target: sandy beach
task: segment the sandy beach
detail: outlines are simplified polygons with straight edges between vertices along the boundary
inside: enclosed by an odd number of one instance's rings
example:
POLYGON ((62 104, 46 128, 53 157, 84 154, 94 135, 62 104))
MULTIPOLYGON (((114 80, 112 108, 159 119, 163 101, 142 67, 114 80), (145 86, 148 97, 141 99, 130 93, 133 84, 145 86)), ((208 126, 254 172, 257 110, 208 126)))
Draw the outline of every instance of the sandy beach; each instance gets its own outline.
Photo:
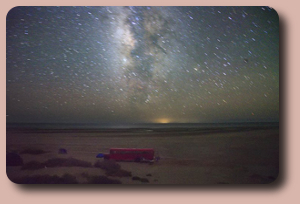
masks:
POLYGON ((13 183, 46 183, 54 178, 59 179, 60 183, 76 183, 80 184, 97 183, 148 184, 266 184, 271 183, 277 178, 279 171, 279 128, 237 128, 198 130, 199 129, 187 130, 183 129, 177 130, 143 130, 74 130, 42 130, 8 129, 6 138, 7 154, 16 154, 23 160, 21 165, 7 165, 7 176, 13 183), (159 162, 149 163, 123 162, 112 162, 108 164, 118 169, 118 173, 111 173, 108 169, 96 167, 97 162, 103 166, 103 158, 96 158, 97 153, 108 153, 111 147, 142 148, 154 148, 156 156, 160 157, 159 162), (69 165, 53 165, 55 159, 61 161, 69 161, 69 165), (84 165, 71 165, 73 160, 84 165), (39 168, 27 168, 26 167, 34 166, 45 165, 39 168), (65 149, 67 153, 58 152, 61 148, 65 149), (49 159, 53 163, 49 166, 49 159))

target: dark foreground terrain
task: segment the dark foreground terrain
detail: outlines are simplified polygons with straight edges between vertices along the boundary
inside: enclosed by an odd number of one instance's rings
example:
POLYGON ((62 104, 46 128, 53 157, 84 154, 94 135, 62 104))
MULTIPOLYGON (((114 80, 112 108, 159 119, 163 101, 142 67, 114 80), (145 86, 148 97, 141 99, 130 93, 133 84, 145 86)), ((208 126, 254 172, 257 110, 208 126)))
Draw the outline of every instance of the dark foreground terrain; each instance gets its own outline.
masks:
POLYGON ((271 183, 277 178, 279 171, 279 127, 266 128, 243 128, 180 129, 172 129, 94 130, 61 130, 7 129, 7 176, 13 183, 44 183, 73 184, 266 184, 271 183), (144 163, 103 161, 103 158, 96 158, 97 153, 107 153, 111 147, 146 148, 154 148, 156 153, 161 159, 151 164, 144 163))

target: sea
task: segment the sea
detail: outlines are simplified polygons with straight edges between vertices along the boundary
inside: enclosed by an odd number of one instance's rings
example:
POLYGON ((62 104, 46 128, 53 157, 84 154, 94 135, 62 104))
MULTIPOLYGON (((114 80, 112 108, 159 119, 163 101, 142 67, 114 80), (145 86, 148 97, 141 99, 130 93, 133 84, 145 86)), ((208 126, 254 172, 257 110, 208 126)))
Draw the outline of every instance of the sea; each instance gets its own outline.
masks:
POLYGON ((274 127, 274 128, 279 127, 279 122, 242 122, 238 123, 138 123, 120 124, 100 123, 102 124, 96 123, 6 123, 6 130, 13 129, 47 129, 66 130, 71 129, 69 130, 84 129, 88 130, 115 129, 171 129, 186 128, 190 129, 197 128, 203 129, 212 128, 240 128, 247 127, 251 128, 251 127, 255 128, 274 127))

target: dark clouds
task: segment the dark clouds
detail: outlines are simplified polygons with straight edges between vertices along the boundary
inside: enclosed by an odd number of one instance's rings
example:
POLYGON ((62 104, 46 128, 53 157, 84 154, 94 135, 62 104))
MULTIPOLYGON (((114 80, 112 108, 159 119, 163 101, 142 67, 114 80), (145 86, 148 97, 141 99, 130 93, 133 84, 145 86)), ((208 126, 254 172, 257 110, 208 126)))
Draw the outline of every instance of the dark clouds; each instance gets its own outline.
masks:
POLYGON ((113 122, 121 123, 128 122, 223 122, 246 121, 279 121, 279 21, 275 11, 267 7, 16 7, 7 14, 7 122, 113 122))

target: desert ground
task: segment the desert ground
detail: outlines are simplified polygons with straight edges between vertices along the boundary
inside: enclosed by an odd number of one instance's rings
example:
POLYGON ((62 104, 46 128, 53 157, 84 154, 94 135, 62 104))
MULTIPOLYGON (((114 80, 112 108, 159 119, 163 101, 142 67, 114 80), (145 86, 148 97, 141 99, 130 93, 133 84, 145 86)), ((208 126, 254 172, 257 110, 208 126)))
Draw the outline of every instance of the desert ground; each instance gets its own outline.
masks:
POLYGON ((197 184, 269 184, 277 179, 279 172, 279 127, 271 128, 237 128, 198 130, 171 129, 165 130, 76 130, 31 130, 17 129, 7 130, 6 141, 7 167, 7 176, 12 182, 20 184, 27 183, 57 183, 102 184, 175 184, 184 185, 197 184), (116 162, 111 161, 107 163, 101 158, 96 158, 97 153, 108 153, 111 147, 138 148, 154 148, 156 155, 161 159, 152 163, 116 162), (8 161, 11 153, 23 160, 18 164, 14 164, 14 161, 8 161), (61 148, 66 149, 65 153, 59 152, 61 148))

